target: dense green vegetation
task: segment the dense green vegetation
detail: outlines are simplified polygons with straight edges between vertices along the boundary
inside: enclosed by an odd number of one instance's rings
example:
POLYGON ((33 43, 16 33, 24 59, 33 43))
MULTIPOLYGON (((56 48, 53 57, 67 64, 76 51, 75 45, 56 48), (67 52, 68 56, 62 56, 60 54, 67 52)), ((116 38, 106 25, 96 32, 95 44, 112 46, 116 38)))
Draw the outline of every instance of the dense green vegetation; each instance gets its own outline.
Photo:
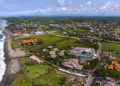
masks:
POLYGON ((103 67, 99 67, 101 68, 98 68, 95 72, 96 75, 102 77, 106 77, 106 76, 115 78, 120 79, 120 72, 116 70, 108 70, 103 67))
POLYGON ((11 45, 12 48, 14 49, 19 48, 19 47, 18 43, 14 40, 12 40, 11 45))
POLYGON ((108 43, 104 42, 102 48, 103 51, 115 51, 120 50, 120 44, 110 43, 108 43))
POLYGON ((94 60, 90 61, 90 68, 93 69, 97 67, 99 63, 99 59, 92 59, 94 60))
POLYGON ((95 82, 93 86, 101 86, 100 83, 96 82, 95 82))

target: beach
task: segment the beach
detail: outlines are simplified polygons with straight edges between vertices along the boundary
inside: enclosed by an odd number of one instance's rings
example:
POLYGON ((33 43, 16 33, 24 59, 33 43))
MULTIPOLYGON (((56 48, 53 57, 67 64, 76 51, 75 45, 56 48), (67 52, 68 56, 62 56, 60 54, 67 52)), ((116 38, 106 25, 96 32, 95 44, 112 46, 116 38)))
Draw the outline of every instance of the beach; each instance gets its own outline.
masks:
POLYGON ((18 50, 16 51, 11 48, 11 41, 12 41, 11 37, 8 32, 9 31, 5 30, 3 32, 6 37, 4 45, 4 53, 6 54, 4 54, 6 66, 6 70, 2 80, 0 84, 0 86, 9 86, 10 80, 10 78, 16 74, 17 72, 18 74, 19 68, 19 60, 22 56, 23 57, 27 55, 24 51, 20 51, 18 50))

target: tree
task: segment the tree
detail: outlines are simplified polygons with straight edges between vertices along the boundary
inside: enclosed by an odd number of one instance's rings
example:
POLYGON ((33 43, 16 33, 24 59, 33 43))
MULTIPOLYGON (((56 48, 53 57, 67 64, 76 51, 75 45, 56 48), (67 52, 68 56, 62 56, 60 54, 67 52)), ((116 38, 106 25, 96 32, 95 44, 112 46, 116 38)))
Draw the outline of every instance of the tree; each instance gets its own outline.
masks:
POLYGON ((90 61, 90 65, 91 69, 95 69, 93 68, 97 67, 98 63, 99 63, 99 59, 92 59, 94 60, 90 61))

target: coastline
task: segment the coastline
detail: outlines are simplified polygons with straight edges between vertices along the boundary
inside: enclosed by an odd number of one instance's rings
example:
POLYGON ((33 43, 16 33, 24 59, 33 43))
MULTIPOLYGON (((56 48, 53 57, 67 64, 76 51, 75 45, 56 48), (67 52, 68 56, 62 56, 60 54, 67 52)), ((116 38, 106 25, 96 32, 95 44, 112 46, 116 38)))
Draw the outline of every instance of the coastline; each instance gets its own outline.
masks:
POLYGON ((26 51, 14 50, 11 48, 11 42, 12 40, 10 35, 7 30, 4 30, 3 33, 6 37, 4 43, 4 54, 6 67, 5 74, 4 73, 3 78, 1 82, 0 81, 0 86, 10 86, 11 78, 13 76, 17 73, 18 73, 19 69, 19 60, 22 56, 23 57, 27 55, 25 52, 26 51))
POLYGON ((9 54, 8 47, 7 49, 8 45, 6 41, 8 37, 8 33, 7 35, 6 30, 4 30, 3 33, 6 37, 4 43, 4 54, 6 67, 5 74, 4 73, 3 78, 1 82, 0 81, 0 86, 10 86, 6 84, 8 83, 5 82, 9 81, 10 76, 7 72, 7 69, 9 69, 8 66, 10 62, 8 52, 9 54))

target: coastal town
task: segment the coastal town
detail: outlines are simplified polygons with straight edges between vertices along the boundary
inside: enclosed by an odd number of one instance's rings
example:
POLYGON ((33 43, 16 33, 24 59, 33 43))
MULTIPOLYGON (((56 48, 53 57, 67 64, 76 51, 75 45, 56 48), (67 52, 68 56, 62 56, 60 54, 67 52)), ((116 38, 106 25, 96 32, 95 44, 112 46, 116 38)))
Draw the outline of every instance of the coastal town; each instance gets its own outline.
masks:
POLYGON ((114 18, 109 19, 105 18, 104 19, 100 18, 70 18, 69 20, 65 18, 6 18, 8 25, 3 33, 7 36, 6 39, 5 44, 7 48, 6 52, 8 52, 7 59, 7 70, 6 68, 7 79, 4 86, 120 86, 120 30, 120 22, 118 19, 114 18))

